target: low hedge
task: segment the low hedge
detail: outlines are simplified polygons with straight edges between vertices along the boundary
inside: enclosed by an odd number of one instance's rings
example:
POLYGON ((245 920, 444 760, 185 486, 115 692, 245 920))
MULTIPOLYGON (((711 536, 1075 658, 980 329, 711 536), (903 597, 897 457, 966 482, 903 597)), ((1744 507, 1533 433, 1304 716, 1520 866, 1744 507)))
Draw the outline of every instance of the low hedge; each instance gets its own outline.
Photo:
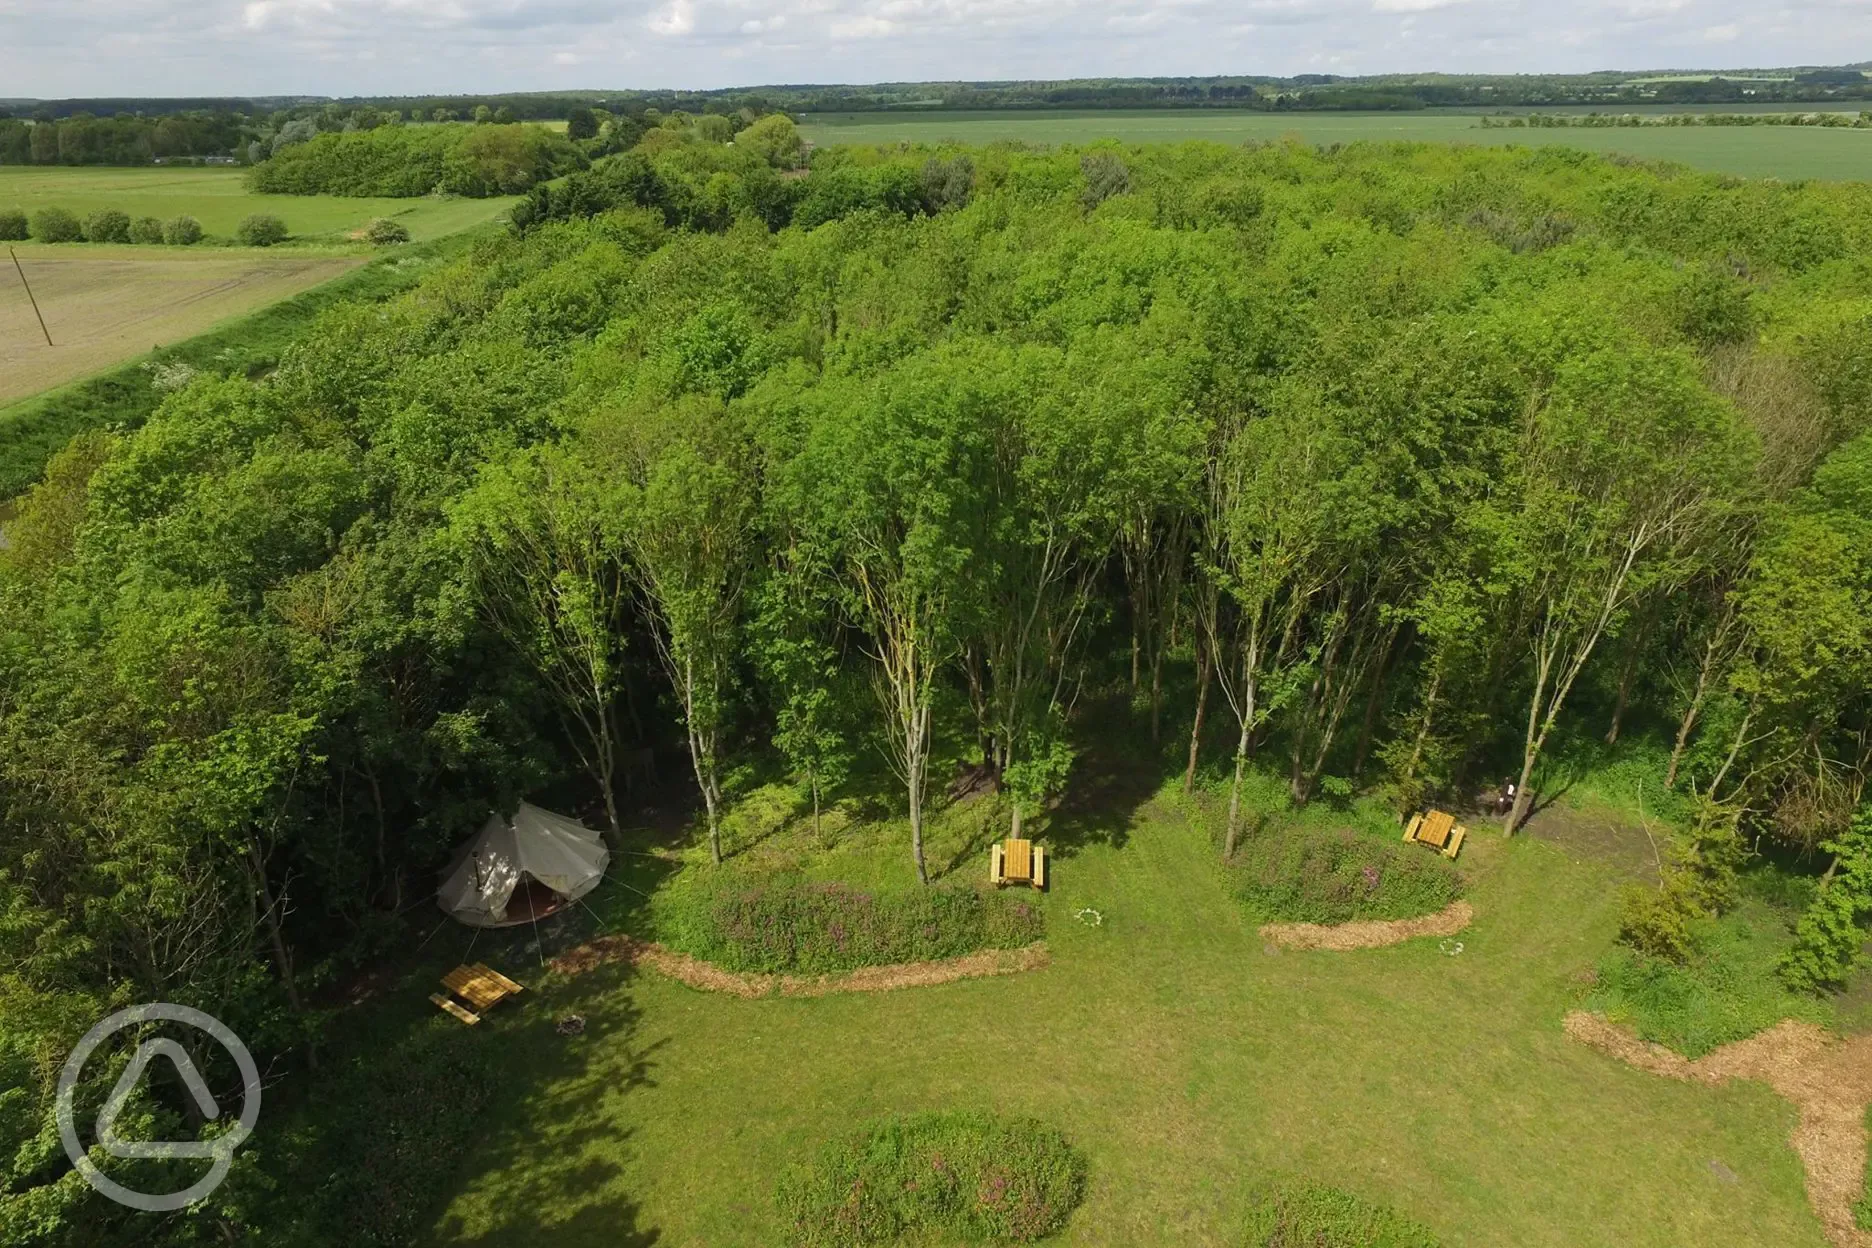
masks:
POLYGON ((1461 875, 1444 859, 1420 846, 1391 842, 1348 829, 1329 831, 1293 828, 1252 836, 1241 846, 1233 865, 1238 895, 1258 917, 1271 920, 1335 924, 1361 919, 1401 919, 1438 912, 1458 898, 1464 889, 1461 875))
POLYGON ((908 1234, 933 1232, 960 1242, 1032 1242, 1059 1231, 1083 1198, 1087 1171, 1085 1159, 1057 1131, 1033 1119, 1000 1117, 980 1111, 922 1113, 891 1118, 830 1142, 811 1165, 790 1167, 779 1183, 776 1199, 796 1245, 819 1248, 895 1243, 908 1234))
POLYGON ((1438 1248, 1438 1241, 1426 1228, 1385 1206, 1373 1205, 1340 1189, 1307 1183, 1282 1182, 1265 1185, 1253 1194, 1241 1244, 1246 1248, 1438 1248))
POLYGON ((660 899, 659 934, 671 945, 722 968, 740 972, 829 974, 869 966, 949 958, 988 948, 1015 948, 1042 938, 1045 920, 1029 899, 961 887, 919 888, 907 891, 868 892, 842 885, 783 880, 757 884, 711 883, 670 890, 660 899))

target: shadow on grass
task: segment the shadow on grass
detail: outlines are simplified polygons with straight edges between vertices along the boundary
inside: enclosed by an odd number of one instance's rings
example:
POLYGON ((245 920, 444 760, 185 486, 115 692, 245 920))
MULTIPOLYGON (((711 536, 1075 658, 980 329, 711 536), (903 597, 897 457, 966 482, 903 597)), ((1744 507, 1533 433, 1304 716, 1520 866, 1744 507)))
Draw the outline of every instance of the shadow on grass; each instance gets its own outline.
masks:
POLYGON ((1161 755, 1144 754, 1126 742, 1145 732, 1123 696, 1111 696, 1088 708, 1087 723, 1094 726, 1080 744, 1080 752, 1061 802, 1052 812, 1046 828, 1046 841, 1055 854, 1066 859, 1082 848, 1101 845, 1124 849, 1137 813, 1176 771, 1161 755))
POLYGON ((487 1109, 483 1131, 465 1145, 466 1159, 457 1177, 455 1202, 434 1226, 433 1239, 439 1243, 532 1244, 546 1234, 559 1244, 638 1248, 660 1243, 660 1231, 643 1224, 639 1205, 620 1189, 632 1154, 632 1129, 619 1123, 619 1099, 654 1084, 655 1055, 662 1043, 640 1044, 637 1033, 642 1018, 632 1000, 631 985, 638 972, 628 964, 612 964, 548 986, 478 1039, 500 1049, 501 1084, 487 1109), (581 1034, 561 1035, 556 1022, 573 1013, 585 1020, 581 1034))

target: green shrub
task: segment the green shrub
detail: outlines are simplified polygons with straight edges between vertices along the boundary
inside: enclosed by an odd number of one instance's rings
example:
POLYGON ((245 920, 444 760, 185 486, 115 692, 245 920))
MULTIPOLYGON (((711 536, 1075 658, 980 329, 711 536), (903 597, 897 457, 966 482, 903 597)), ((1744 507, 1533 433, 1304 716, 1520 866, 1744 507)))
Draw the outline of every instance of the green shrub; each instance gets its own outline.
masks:
POLYGON ((0 241, 15 241, 24 240, 30 237, 28 217, 23 210, 15 208, 0 210, 0 241))
POLYGON ((844 885, 785 880, 755 885, 711 882, 666 891, 659 903, 666 908, 658 925, 673 945, 727 970, 752 972, 832 973, 867 966, 955 957, 986 948, 1014 948, 1034 942, 1045 933, 1039 909, 1026 898, 963 887, 938 887, 870 894, 844 885))
POLYGON ((1616 1021, 1631 1023, 1642 1039, 1660 1043, 1693 1058, 1753 1034, 1788 1016, 1823 1023, 1832 1021, 1831 1005, 1784 985, 1777 971, 1790 943, 1786 913, 1750 899, 1720 919, 1699 918, 1689 922, 1691 957, 1683 964, 1621 948, 1598 965, 1596 985, 1585 1003, 1616 1021))
MULTIPOLYGON (((1872 1231, 1872 1149, 1868 1149, 1865 1180, 1861 1198, 1854 1204, 1853 1209, 1856 1227, 1864 1231, 1872 1231)), ((1872 1140, 1872 1107, 1868 1107, 1866 1118, 1866 1127, 1868 1138, 1872 1140)))
POLYGON ((1265 1186, 1254 1192, 1241 1244, 1246 1248, 1438 1248, 1438 1242, 1426 1228, 1384 1206, 1373 1205, 1339 1189, 1306 1183, 1284 1182, 1265 1186))
POLYGON ((1289 827, 1252 836, 1239 849, 1233 866, 1238 894, 1257 918, 1334 924, 1360 919, 1392 919, 1413 917, 1440 911, 1461 895, 1464 880, 1448 861, 1420 846, 1396 843, 1348 829, 1328 831, 1289 827))
POLYGON ((1686 964, 1696 951, 1693 929, 1698 920, 1714 917, 1706 907, 1689 873, 1681 869, 1667 870, 1657 888, 1641 884, 1627 885, 1621 899, 1619 938, 1641 954, 1677 964, 1686 964))
POLYGON ((399 222, 386 218, 378 218, 371 221, 365 229, 365 237, 370 243, 378 245, 395 245, 410 242, 409 230, 399 222))
POLYGON ((126 243, 130 241, 131 220, 126 213, 115 209, 102 209, 90 215, 84 222, 85 240, 93 243, 126 243))
POLYGON ((81 241, 83 237, 82 227, 77 217, 66 209, 55 207, 46 207, 32 214, 29 231, 34 239, 43 243, 60 243, 81 241))
POLYGON ((896 1243, 908 1234, 935 1232, 962 1242, 1030 1242, 1058 1232, 1084 1196, 1087 1163, 1056 1130, 1032 1119, 1005 1119, 981 1111, 923 1113, 889 1119, 829 1143, 812 1165, 791 1167, 782 1177, 776 1198, 796 1244, 821 1248, 896 1243))
POLYGON ((1858 964, 1866 936, 1864 920, 1872 914, 1872 805, 1860 808, 1846 833, 1821 845, 1823 850, 1834 855, 1834 864, 1797 926, 1796 939, 1781 968, 1783 979, 1795 989, 1812 992, 1840 985, 1858 964))
POLYGON ((160 244, 164 241, 163 224, 159 219, 152 217, 142 217, 134 220, 130 225, 129 234, 132 242, 142 244, 160 244))
POLYGON ((164 244, 185 246, 197 243, 204 236, 200 222, 192 216, 182 215, 163 223, 162 236, 164 244))
POLYGON ((277 244, 287 238, 287 227, 279 217, 269 214, 252 214, 243 219, 236 228, 236 236, 243 245, 255 247, 265 247, 277 244))

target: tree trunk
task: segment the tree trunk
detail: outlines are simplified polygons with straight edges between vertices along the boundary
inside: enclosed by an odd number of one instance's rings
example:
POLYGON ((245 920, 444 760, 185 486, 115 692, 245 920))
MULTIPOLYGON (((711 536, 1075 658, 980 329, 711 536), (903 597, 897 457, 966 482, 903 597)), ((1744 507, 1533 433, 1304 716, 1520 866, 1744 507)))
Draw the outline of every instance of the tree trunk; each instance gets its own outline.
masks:
POLYGON ((1161 716, 1163 700, 1163 688, 1162 675, 1166 648, 1160 644, 1155 651, 1151 664, 1151 690, 1150 694, 1151 732, 1151 741, 1154 747, 1161 743, 1161 716))
POLYGON ((1226 828, 1225 847, 1225 859, 1232 859, 1238 843, 1241 802, 1241 789, 1248 752, 1248 746, 1252 717, 1243 717, 1236 754, 1226 828))
POLYGON ((1608 745, 1616 744, 1620 733, 1622 717, 1628 705, 1630 691, 1635 675, 1638 659, 1650 625, 1648 617, 1636 634, 1627 650, 1621 672, 1616 694, 1615 705, 1605 740, 1608 745))
POLYGON ((1207 646, 1199 641, 1197 682, 1199 691, 1189 745, 1188 758, 1184 779, 1183 790, 1186 795, 1192 792, 1198 762, 1207 701, 1211 682, 1211 673, 1207 646))
MULTIPOLYGON (((258 840, 250 836, 249 843, 248 867, 254 888, 260 899, 262 919, 266 926, 277 967, 290 1007, 295 1015, 303 1014, 303 1004, 297 989, 290 951, 284 939, 279 907, 267 881, 265 862, 258 840)), ((308 1067, 315 1071, 319 1068, 316 1044, 309 1043, 307 1051, 308 1067)))

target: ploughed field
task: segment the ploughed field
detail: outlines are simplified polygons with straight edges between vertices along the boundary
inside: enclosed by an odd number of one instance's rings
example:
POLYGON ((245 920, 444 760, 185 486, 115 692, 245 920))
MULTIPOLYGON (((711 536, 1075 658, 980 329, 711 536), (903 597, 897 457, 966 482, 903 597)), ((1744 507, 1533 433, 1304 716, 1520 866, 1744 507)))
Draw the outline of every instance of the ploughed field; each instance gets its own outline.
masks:
POLYGON ((1872 180, 1872 130, 1784 126, 1631 128, 1481 128, 1479 115, 1435 112, 1344 113, 1272 113, 1213 110, 1117 110, 1049 111, 998 110, 915 113, 808 114, 801 118, 803 134, 815 144, 923 142, 985 143, 1008 139, 1041 144, 1081 144, 1109 138, 1131 143, 1203 140, 1232 144, 1292 136, 1311 144, 1375 141, 1569 146, 1595 152, 1619 152, 1646 159, 1677 161, 1699 169, 1755 177, 1872 180))
POLYGON ((88 375, 152 349, 204 332, 219 322, 251 312, 320 284, 364 262, 361 257, 294 253, 290 251, 71 246, 20 248, 20 261, 55 345, 47 346, 13 261, 0 256, 0 405, 88 375))

